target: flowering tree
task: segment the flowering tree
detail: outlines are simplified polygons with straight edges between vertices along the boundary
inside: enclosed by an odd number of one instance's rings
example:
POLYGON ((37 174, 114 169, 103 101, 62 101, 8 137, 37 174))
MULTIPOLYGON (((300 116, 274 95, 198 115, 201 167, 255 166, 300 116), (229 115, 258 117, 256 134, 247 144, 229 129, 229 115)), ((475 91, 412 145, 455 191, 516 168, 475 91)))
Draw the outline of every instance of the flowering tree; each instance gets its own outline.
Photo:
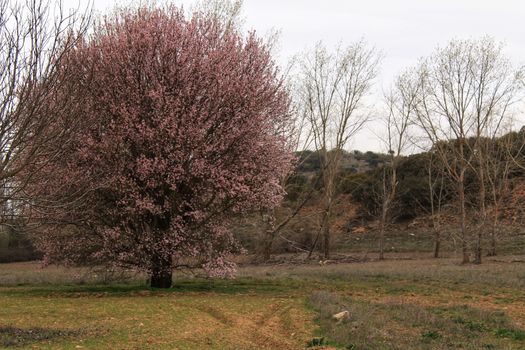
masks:
POLYGON ((153 287, 171 287, 172 268, 189 258, 199 261, 211 276, 232 274, 234 266, 225 259, 227 255, 238 248, 227 228, 229 218, 234 215, 275 206, 284 194, 279 180, 290 171, 293 161, 287 138, 291 116, 288 96, 268 49, 253 33, 244 38, 234 30, 225 30, 223 23, 215 17, 196 13, 188 19, 177 7, 124 10, 104 19, 95 29, 94 34, 69 55, 63 68, 75 72, 73 80, 64 85, 63 95, 76 94, 78 103, 69 107, 70 115, 78 122, 73 135, 61 144, 62 156, 45 160, 28 189, 32 217, 43 225, 36 240, 48 263, 87 264, 109 263, 148 272, 153 287))

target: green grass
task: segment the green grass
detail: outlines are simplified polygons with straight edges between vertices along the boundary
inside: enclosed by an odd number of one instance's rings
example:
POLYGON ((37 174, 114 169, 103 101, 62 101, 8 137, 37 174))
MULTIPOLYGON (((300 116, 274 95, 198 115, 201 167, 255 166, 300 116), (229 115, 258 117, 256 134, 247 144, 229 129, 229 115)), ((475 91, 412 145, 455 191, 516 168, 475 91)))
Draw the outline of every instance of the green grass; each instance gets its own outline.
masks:
POLYGON ((0 348, 13 349, 296 349, 323 347, 335 349, 525 349, 525 264, 513 263, 514 257, 501 258, 480 266, 460 265, 453 259, 406 260, 318 266, 314 265, 250 266, 240 268, 238 279, 226 280, 194 278, 176 274, 174 287, 168 290, 148 289, 145 276, 126 273, 110 277, 84 269, 69 270, 60 268, 41 269, 35 264, 0 264, 0 348), (330 318, 333 314, 343 310, 350 311, 350 319, 337 323, 330 318))

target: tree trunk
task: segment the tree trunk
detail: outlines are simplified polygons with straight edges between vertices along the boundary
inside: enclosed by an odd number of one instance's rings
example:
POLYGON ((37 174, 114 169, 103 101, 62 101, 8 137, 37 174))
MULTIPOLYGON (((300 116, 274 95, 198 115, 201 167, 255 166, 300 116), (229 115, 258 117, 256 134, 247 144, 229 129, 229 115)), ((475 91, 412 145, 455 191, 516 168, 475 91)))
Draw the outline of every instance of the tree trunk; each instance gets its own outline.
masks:
POLYGON ((480 160, 480 167, 478 171, 479 173, 480 190, 479 194, 480 214, 481 218, 480 219, 477 236, 475 251, 475 255, 474 264, 482 264, 482 242, 483 232, 485 228, 486 216, 486 208, 485 204, 486 196, 485 181, 484 170, 482 164, 482 157, 480 160))
POLYGON ((432 224, 434 232, 434 247, 433 254, 434 258, 439 258, 440 254, 441 236, 440 227, 440 223, 441 215, 440 217, 442 199, 443 185, 444 178, 443 173, 441 173, 439 185, 440 185, 437 200, 437 208, 438 214, 436 214, 436 208, 435 201, 434 197, 436 193, 434 189, 434 184, 432 180, 432 157, 430 160, 428 167, 428 175, 429 197, 430 202, 431 206, 431 212, 432 224))
POLYGON ((476 264, 481 264, 482 262, 482 228, 479 228, 478 231, 476 243, 475 252, 475 257, 473 263, 476 264))
POLYGON ((265 263, 271 259, 271 255, 274 237, 270 234, 272 233, 267 233, 265 239, 263 243, 262 252, 262 259, 265 263))
POLYGON ((379 243, 379 260, 384 260, 384 238, 386 222, 387 217, 389 193, 387 193, 386 176, 386 171, 387 170, 383 169, 382 192, 382 199, 381 216, 380 220, 379 243))
POLYGON ((321 232, 322 228, 322 226, 318 231, 313 243, 312 244, 309 250, 308 257, 307 255, 307 259, 308 261, 311 257, 315 248, 316 248, 321 232))
POLYGON ((330 212, 331 208, 327 208, 327 210, 323 218, 323 224, 322 222, 324 243, 323 245, 324 253, 324 258, 329 260, 330 256, 330 228, 329 224, 330 212))
POLYGON ((488 255, 489 256, 495 256, 497 255, 496 246, 496 234, 495 229, 493 229, 491 234, 491 238, 490 249, 488 255))
MULTIPOLYGON (((328 169, 328 173, 325 179, 325 185, 324 208, 324 212, 321 225, 323 237, 323 242, 324 258, 329 260, 330 256, 331 233, 330 231, 330 222, 332 206, 334 188, 333 187, 333 174, 336 170, 328 169)), ((330 165, 333 166, 333 164, 330 165)))
POLYGON ((435 229, 434 232, 434 249, 433 254, 434 258, 439 258, 440 251, 440 247, 441 239, 439 229, 435 229))
POLYGON ((384 242, 385 224, 383 217, 380 224, 380 228, 379 247, 379 260, 384 260, 384 242))
POLYGON ((150 278, 150 284, 152 288, 171 288, 172 284, 172 263, 171 258, 163 258, 155 257, 153 260, 153 264, 151 273, 150 278))
POLYGON ((470 259, 468 251, 467 238, 466 210, 465 199, 464 176, 464 174, 461 174, 458 189, 459 194, 460 210, 461 234, 462 259, 463 264, 469 263, 470 259))
MULTIPOLYGON (((388 197, 383 200, 383 203, 381 217, 380 222, 379 243, 379 260, 384 260, 384 254, 385 236, 386 226, 387 228, 388 213, 390 202, 390 197, 388 197)), ((387 195, 390 196, 390 193, 387 195)))
POLYGON ((499 207, 496 203, 492 226, 490 241, 490 249, 488 255, 489 256, 497 256, 496 247, 497 231, 499 211, 499 207))
POLYGON ((391 173, 387 182, 387 173, 385 167, 383 170, 382 196, 383 196, 382 202, 382 206, 380 223, 379 256, 379 260, 384 260, 385 233, 388 223, 390 223, 390 219, 389 217, 391 206, 395 199, 397 186, 397 167, 396 160, 392 152, 390 163, 390 169, 391 173))
POLYGON ((262 213, 262 220, 264 223, 265 232, 260 253, 262 261, 266 262, 270 260, 272 251, 273 243, 275 239, 277 232, 275 225, 275 211, 269 211, 266 213, 262 213))

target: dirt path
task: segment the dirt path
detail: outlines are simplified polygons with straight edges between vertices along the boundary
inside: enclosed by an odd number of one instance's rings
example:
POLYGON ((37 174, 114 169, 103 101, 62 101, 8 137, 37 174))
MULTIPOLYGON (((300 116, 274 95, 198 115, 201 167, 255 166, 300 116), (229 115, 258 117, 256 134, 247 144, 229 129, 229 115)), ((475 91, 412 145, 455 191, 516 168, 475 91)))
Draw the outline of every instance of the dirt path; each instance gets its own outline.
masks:
POLYGON ((278 349, 289 350, 304 349, 307 341, 311 339, 315 330, 314 314, 306 309, 303 300, 296 298, 280 297, 260 295, 233 295, 209 293, 182 293, 178 294, 135 296, 99 296, 87 295, 75 297, 68 296, 48 298, 44 297, 0 295, 0 324, 25 329, 35 328, 73 330, 82 330, 82 336, 32 342, 28 342, 27 349, 115 349, 114 345, 119 344, 119 349, 236 349, 240 350, 263 349, 278 349))

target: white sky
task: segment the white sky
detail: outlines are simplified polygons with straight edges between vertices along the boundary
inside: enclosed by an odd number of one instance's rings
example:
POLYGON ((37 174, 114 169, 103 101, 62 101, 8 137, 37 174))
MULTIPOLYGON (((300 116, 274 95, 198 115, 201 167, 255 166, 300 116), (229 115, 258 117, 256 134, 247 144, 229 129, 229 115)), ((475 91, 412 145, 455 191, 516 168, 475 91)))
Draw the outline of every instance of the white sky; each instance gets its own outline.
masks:
MULTIPOLYGON (((281 34, 279 43, 278 62, 284 66, 292 56, 312 46, 318 41, 322 40, 330 47, 340 42, 346 44, 363 38, 371 45, 382 51, 384 58, 382 62, 382 70, 376 84, 376 101, 379 101, 382 89, 387 88, 394 76, 404 68, 416 63, 419 57, 430 55, 437 45, 445 45, 451 38, 476 38, 486 34, 506 43, 506 53, 516 65, 525 63, 525 0, 519 0, 320 0, 244 0, 243 14, 246 29, 253 29, 264 36, 272 30, 279 30, 281 34)), ((372 123, 357 136, 349 148, 364 150, 381 150, 377 138, 371 130, 378 128, 377 123, 372 123)), ((97 11, 103 12, 117 5, 126 5, 132 1, 94 0, 94 5, 97 11)), ((194 0, 174 0, 175 3, 190 7, 194 0)), ((79 0, 65 0, 66 5, 77 6, 79 0)))

